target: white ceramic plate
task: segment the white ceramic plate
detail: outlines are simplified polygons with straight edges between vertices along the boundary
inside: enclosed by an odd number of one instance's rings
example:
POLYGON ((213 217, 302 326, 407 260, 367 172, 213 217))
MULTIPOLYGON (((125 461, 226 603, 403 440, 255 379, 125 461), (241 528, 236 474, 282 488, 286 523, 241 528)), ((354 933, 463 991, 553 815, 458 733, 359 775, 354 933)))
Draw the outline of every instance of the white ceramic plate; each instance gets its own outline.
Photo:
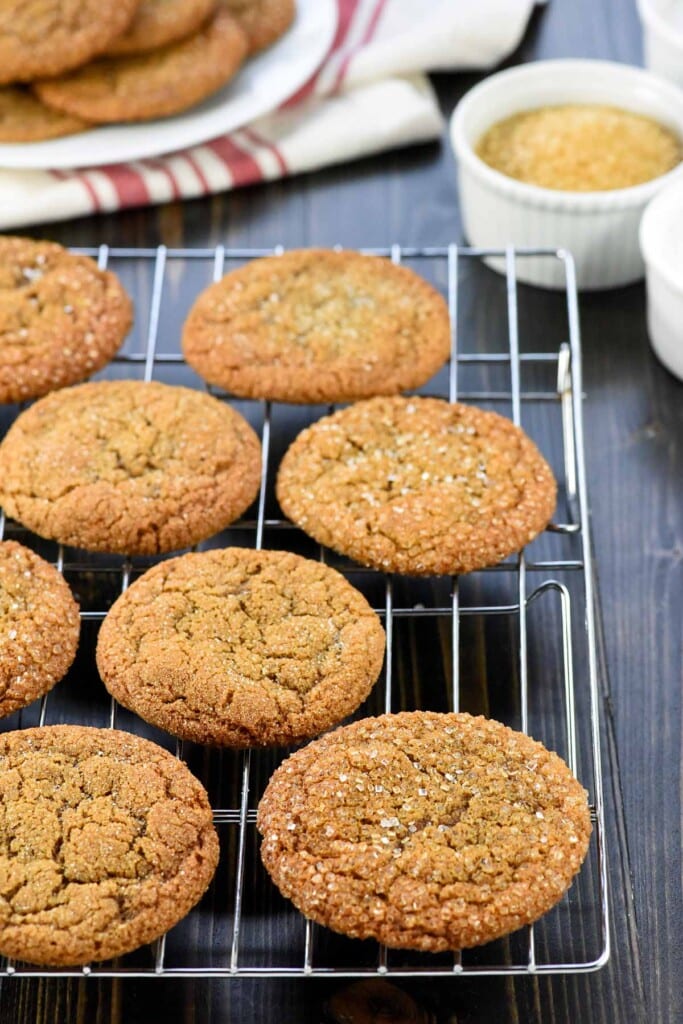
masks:
POLYGON ((297 0, 297 15, 288 32, 271 47, 246 63, 231 83, 201 104, 178 116, 135 124, 113 125, 58 139, 27 144, 0 144, 0 167, 8 168, 59 169, 118 163, 156 156, 195 145, 240 127, 271 111, 295 92, 314 72, 328 51, 336 29, 338 8, 336 0, 297 0))

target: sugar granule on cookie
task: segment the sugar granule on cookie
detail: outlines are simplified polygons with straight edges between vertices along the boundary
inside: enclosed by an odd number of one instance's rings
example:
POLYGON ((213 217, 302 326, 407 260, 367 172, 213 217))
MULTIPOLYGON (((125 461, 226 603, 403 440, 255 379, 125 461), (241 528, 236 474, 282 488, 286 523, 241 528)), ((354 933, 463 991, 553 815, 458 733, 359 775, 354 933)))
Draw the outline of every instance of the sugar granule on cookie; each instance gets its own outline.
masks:
POLYGON ((239 396, 300 403, 344 402, 379 394, 392 394, 422 385, 443 365, 449 356, 451 340, 448 308, 439 292, 409 268, 392 264, 389 260, 356 252, 308 248, 253 260, 207 288, 194 303, 183 329, 182 349, 189 364, 206 380, 239 396))
POLYGON ((46 395, 18 416, 0 445, 0 503, 8 514, 43 537, 90 550, 135 554, 152 554, 188 547, 228 526, 253 502, 260 485, 260 442, 248 422, 226 403, 193 389, 132 380, 92 382, 46 395))
POLYGON ((37 964, 67 966, 116 957, 156 939, 185 916, 206 891, 218 864, 219 847, 206 791, 183 763, 150 741, 117 730, 70 726, 52 726, 7 733, 0 736, 0 794, 3 812, 0 821, 0 954, 37 964))
POLYGON ((357 561, 380 570, 411 575, 460 574, 500 562, 532 540, 548 523, 555 509, 556 485, 551 469, 531 439, 507 418, 472 406, 423 397, 393 397, 365 400, 318 421, 297 437, 284 456, 277 477, 277 497, 285 514, 317 541, 357 561))
POLYGON ((80 629, 79 608, 64 577, 52 566, 27 548, 13 541, 2 541, 0 545, 0 718, 19 710, 47 692, 66 674, 76 654, 80 629))
POLYGON ((391 947, 437 952, 484 944, 538 919, 564 895, 585 858, 592 829, 586 793, 563 761, 536 741, 497 722, 464 714, 442 714, 416 711, 365 719, 330 733, 290 756, 274 773, 259 804, 257 818, 263 863, 281 892, 312 920, 354 938, 373 938, 391 947))
POLYGON ((343 576, 325 565, 287 552, 231 548, 192 553, 160 563, 134 582, 114 604, 102 624, 98 638, 97 664, 108 691, 121 703, 155 725, 185 739, 208 744, 236 747, 291 744, 322 732, 353 712, 368 695, 382 668, 385 638, 379 619, 365 599, 343 576))

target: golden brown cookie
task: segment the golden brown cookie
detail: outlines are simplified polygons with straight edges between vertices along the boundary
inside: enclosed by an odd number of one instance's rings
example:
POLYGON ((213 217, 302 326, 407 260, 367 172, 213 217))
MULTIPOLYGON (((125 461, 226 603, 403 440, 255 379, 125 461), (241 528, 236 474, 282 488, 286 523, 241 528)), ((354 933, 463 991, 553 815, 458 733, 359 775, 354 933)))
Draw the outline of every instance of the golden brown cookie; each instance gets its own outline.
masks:
POLYGON ((0 952, 5 956, 47 965, 74 965, 118 956, 152 941, 184 917, 204 894, 218 862, 218 841, 206 792, 182 762, 151 742, 120 731, 63 725, 6 733, 0 737, 0 893, 0 952))
POLYGON ((247 41, 243 32, 227 12, 220 10, 202 29, 185 39, 149 53, 98 60, 64 77, 48 79, 35 83, 34 87, 40 99, 56 109, 98 123, 147 120, 172 115, 194 106, 226 84, 239 68, 247 52, 247 41))
POLYGON ((187 740, 223 746, 240 747, 289 744, 320 733, 354 711, 367 696, 382 668, 385 636, 378 618, 361 594, 338 573, 322 564, 287 552, 230 548, 189 554, 162 563, 149 570, 116 601, 100 628, 96 662, 107 689, 119 702, 153 724, 187 740))
POLYGON ((22 708, 51 689, 67 672, 75 657, 80 631, 79 609, 65 580, 57 570, 24 546, 12 541, 0 542, 0 718, 22 708))
POLYGON ((183 331, 183 350, 189 364, 206 380, 241 396, 292 402, 343 402, 378 394, 391 394, 423 384, 445 363, 450 351, 449 313, 443 298, 427 282, 407 268, 394 265, 388 260, 355 252, 312 249, 254 260, 203 291, 191 310, 183 331))
POLYGON ((0 89, 0 143, 22 143, 46 140, 69 135, 84 131, 90 128, 89 124, 78 118, 58 112, 44 104, 28 89, 17 86, 7 86, 0 89))
POLYGON ((103 367, 113 358, 131 327, 133 315, 132 303, 115 274, 99 269, 93 259, 71 253, 56 243, 4 236, 0 240, 0 402, 19 402, 84 379, 103 367))
POLYGON ((190 546, 226 527, 250 505, 258 491, 260 479, 260 444, 252 428, 228 405, 197 390, 129 380, 88 383, 51 394, 35 403, 17 418, 0 446, 0 503, 7 513, 43 537, 90 550, 138 554, 152 554, 190 546))
POLYGON ((107 55, 116 56, 145 52, 164 46, 184 38, 198 30, 211 13, 215 6, 215 0, 142 0, 133 21, 126 32, 115 40, 107 49, 107 55))
POLYGON ((82 64, 106 50, 109 44, 129 26, 140 0, 38 0, 34 3, 23 0, 10 0, 0 5, 0 84, 27 80, 59 74, 82 64))
POLYGON ((269 46, 282 36, 290 26, 296 13, 296 6, 294 0, 218 0, 228 10, 245 32, 249 41, 249 53, 255 53, 269 46))
POLYGON ((520 549, 546 527, 555 509, 556 485, 551 469, 528 436, 505 417, 470 406, 421 397, 371 398, 322 419, 298 435, 283 458, 277 480, 277 496, 285 515, 319 542, 363 564, 385 571, 416 575, 458 574, 497 563, 520 549))
POLYGON ((304 914, 321 924, 355 938, 374 938, 390 947, 438 951, 481 945, 536 920, 560 899, 580 867, 588 848, 591 826, 586 794, 563 761, 536 741, 497 722, 464 714, 441 714, 418 711, 365 719, 331 733, 293 754, 274 773, 259 805, 257 823, 263 838, 261 856, 276 885, 304 914))

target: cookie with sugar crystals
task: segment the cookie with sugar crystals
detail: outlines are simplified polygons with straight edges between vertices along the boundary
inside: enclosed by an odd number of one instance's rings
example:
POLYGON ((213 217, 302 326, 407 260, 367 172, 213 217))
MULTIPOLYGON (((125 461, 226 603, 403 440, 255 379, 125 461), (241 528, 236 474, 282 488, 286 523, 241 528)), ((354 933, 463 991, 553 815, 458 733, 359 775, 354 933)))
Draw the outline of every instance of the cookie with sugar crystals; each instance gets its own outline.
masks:
POLYGON ((0 143, 21 143, 42 141, 74 134, 88 130, 90 125, 81 119, 57 111, 45 105, 29 90, 20 86, 0 86, 0 143))
POLYGON ((115 603, 101 625, 96 660, 107 689, 118 701, 151 723, 182 738, 208 744, 237 747, 291 744, 322 732, 353 712, 369 693, 382 667, 385 638, 379 619, 365 599, 340 573, 320 563, 288 552, 229 548, 188 554, 163 562, 147 571, 115 603))
POLYGON ((122 35, 116 38, 107 50, 107 56, 119 56, 147 52, 184 38, 198 30, 214 9, 216 0, 142 0, 135 16, 127 31, 122 35))
POLYGON ((22 708, 47 692, 66 674, 75 657, 80 631, 79 608, 64 577, 52 566, 26 547, 13 541, 1 541, 0 546, 0 718, 22 708))
POLYGON ((99 269, 94 260, 68 251, 56 243, 3 235, 0 239, 0 403, 20 402, 82 380, 103 367, 114 357, 131 327, 133 316, 132 303, 116 275, 99 269))
POLYGON ((0 790, 3 812, 0 822, 0 954, 37 964, 67 966, 116 957, 156 939, 186 915, 206 891, 217 865, 219 849, 206 790, 181 761, 151 742, 118 730, 61 725, 6 733, 0 736, 0 790))
POLYGON ((296 11, 295 0, 219 0, 237 21, 245 32, 249 40, 250 53, 256 53, 271 45, 285 33, 293 21, 296 11))
POLYGON ((0 84, 29 80, 59 74, 81 65, 104 51, 115 38, 126 30, 137 10, 140 0, 41 0, 41 3, 7 2, 0 5, 0 84))
POLYGON ((547 525, 555 508, 556 486, 552 471, 530 438, 507 418, 472 406, 421 397, 372 398, 325 417, 301 432, 284 455, 277 478, 277 496, 284 513, 315 540, 361 563, 384 571, 415 575, 459 574, 499 562, 528 543, 547 525))
POLYGON ((142 121, 169 116, 193 107, 227 84, 240 67, 247 53, 248 46, 245 34, 226 11, 219 11, 193 35, 149 52, 103 58, 63 76, 43 79, 34 84, 34 89, 41 101, 63 112, 97 123, 142 121))
POLYGON ((18 416, 0 445, 0 505, 11 516, 41 536, 87 550, 137 554, 153 554, 188 547, 228 526, 253 502, 260 485, 260 443, 248 422, 227 404, 200 391, 158 383, 126 380, 93 382, 56 392, 39 400, 18 416))
POLYGON ((281 892, 312 920, 356 939, 374 938, 388 946, 437 952, 484 944, 538 919, 562 897, 584 860, 592 831, 586 793, 561 759, 528 736, 481 717, 416 711, 364 719, 328 734, 290 756, 274 773, 259 804, 257 818, 263 863, 281 892))
POLYGON ((441 295, 420 276, 383 258, 347 251, 307 249, 254 260, 213 284, 200 295, 189 313, 183 332, 183 350, 189 364, 206 380, 239 396, 302 403, 344 402, 379 394, 392 394, 424 384, 447 360, 450 350, 449 312, 441 295))

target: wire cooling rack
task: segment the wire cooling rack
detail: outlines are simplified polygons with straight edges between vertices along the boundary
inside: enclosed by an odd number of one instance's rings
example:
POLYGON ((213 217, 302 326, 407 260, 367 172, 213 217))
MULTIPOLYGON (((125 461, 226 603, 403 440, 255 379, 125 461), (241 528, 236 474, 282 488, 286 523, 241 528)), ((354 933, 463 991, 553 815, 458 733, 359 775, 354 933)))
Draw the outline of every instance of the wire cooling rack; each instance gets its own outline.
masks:
MULTIPOLYGON (((155 560, 93 555, 40 540, 0 514, 0 537, 13 535, 53 562, 69 581, 82 606, 82 644, 73 670, 46 698, 0 723, 0 730, 61 722, 114 727, 145 735, 181 755, 208 789, 221 842, 221 858, 215 880, 199 906, 160 941, 115 961, 66 970, 43 969, 3 960, 0 972, 6 976, 178 977, 429 976, 439 977, 591 971, 605 964, 610 954, 600 755, 594 598, 581 405, 581 356, 575 280, 572 258, 562 250, 477 250, 454 246, 364 250, 411 266, 447 295, 452 325, 451 363, 420 392, 479 404, 505 414, 531 434, 552 464, 560 486, 556 520, 528 549, 499 565, 464 577, 423 580, 386 576, 353 565, 314 544, 280 516, 272 491, 279 458, 298 431, 330 409, 230 400, 260 433, 263 449, 262 486, 258 502, 243 520, 208 543, 282 547, 330 562, 364 592, 382 618, 388 638, 383 677, 356 717, 417 707, 484 713, 529 732, 560 753, 588 790, 594 828, 587 860, 567 896, 536 925, 478 949, 435 955, 388 950, 370 941, 352 941, 306 921, 275 889, 260 865, 255 825, 256 806, 268 778, 287 751, 215 751, 172 740, 111 701, 93 667, 97 627, 114 599, 155 560), (557 294, 556 338, 535 308, 539 293, 516 282, 517 262, 530 259, 554 260, 564 268, 565 290, 557 294), (506 274, 493 274, 483 263, 494 258, 506 274)), ((136 301, 136 325, 121 354, 102 375, 204 386, 184 364, 179 345, 180 325, 197 293, 213 279, 251 259, 283 250, 101 248, 83 251, 117 272, 136 301)), ((2 433, 19 410, 6 407, 0 415, 2 433)))

